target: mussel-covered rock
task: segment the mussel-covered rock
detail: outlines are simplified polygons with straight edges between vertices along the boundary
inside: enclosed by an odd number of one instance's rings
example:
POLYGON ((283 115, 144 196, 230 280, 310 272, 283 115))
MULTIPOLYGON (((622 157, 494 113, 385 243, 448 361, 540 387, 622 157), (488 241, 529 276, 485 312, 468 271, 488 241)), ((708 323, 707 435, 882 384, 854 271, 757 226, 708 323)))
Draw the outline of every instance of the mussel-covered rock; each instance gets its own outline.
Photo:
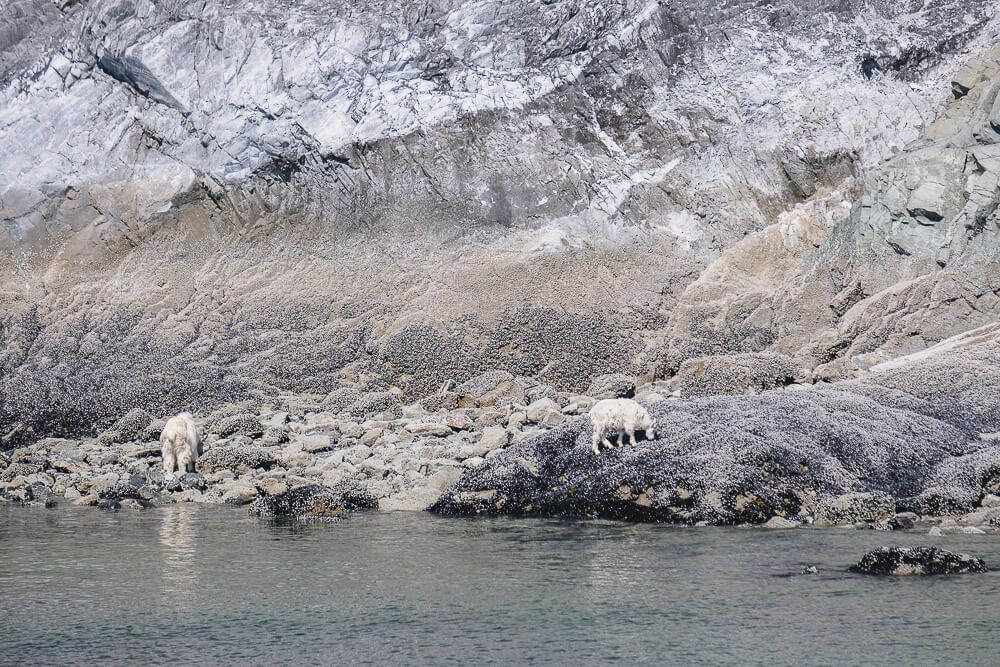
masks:
POLYGON ((865 554, 857 565, 851 567, 850 571, 858 574, 903 576, 914 575, 949 575, 987 572, 988 568, 982 559, 966 554, 957 554, 947 550, 934 547, 905 547, 885 546, 865 554))

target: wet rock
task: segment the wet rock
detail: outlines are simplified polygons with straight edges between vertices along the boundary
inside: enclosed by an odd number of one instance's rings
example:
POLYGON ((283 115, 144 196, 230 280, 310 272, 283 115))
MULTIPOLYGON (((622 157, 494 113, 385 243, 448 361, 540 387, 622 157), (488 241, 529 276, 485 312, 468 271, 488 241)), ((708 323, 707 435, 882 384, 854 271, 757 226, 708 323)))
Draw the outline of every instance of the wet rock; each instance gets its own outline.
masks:
POLYGON ((261 496, 250 505, 250 514, 264 518, 278 520, 327 519, 339 519, 354 511, 377 508, 377 500, 362 489, 352 484, 343 484, 336 487, 329 487, 318 485, 300 486, 274 496, 261 496))
POLYGON ((598 376, 592 381, 586 393, 587 395, 596 399, 617 398, 632 398, 635 394, 636 385, 634 378, 628 376, 620 373, 615 373, 598 376))
POLYGON ((912 529, 915 525, 919 518, 915 513, 906 512, 902 512, 893 516, 888 522, 891 529, 896 530, 905 530, 912 529))
POLYGON ((849 571, 860 574, 904 576, 917 575, 943 575, 977 573, 984 573, 989 570, 983 560, 966 554, 958 554, 935 547, 882 547, 865 554, 857 565, 851 567, 849 571))
POLYGON ((104 511, 109 511, 113 512, 117 511, 121 507, 120 502, 116 499, 107 498, 109 499, 100 499, 96 504, 98 509, 104 511))
POLYGON ((256 485, 246 480, 229 480, 218 485, 217 490, 222 496, 223 503, 230 505, 243 505, 251 502, 260 495, 256 485))
POLYGON ((255 446, 244 446, 242 447, 221 447, 211 449, 198 459, 197 466, 199 471, 206 474, 225 469, 237 472, 261 468, 268 469, 276 462, 271 452, 255 446))
POLYGON ((207 481, 203 475, 196 473, 186 473, 170 480, 166 485, 166 490, 173 492, 193 489, 198 491, 202 491, 206 489, 208 485, 207 481))
POLYGON ((800 524, 785 518, 775 516, 764 523, 764 528, 781 529, 797 528, 800 524))
POLYGON ((109 499, 120 500, 131 498, 135 499, 140 498, 140 489, 143 484, 134 485, 130 482, 117 482, 106 487, 100 491, 98 495, 101 500, 109 499))

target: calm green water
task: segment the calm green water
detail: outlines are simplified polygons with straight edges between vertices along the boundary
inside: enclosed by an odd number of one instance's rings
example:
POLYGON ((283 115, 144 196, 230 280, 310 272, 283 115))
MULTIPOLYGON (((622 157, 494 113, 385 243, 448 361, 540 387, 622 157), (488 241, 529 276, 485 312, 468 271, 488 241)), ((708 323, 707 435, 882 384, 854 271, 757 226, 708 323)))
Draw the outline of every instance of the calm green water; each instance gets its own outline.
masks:
POLYGON ((509 520, 457 520, 410 513, 357 515, 342 523, 289 527, 258 522, 240 509, 184 505, 138 513, 108 514, 85 508, 40 509, 0 506, 0 664, 189 664, 473 664, 852 665, 997 665, 1000 661, 995 632, 1000 614, 1000 573, 952 578, 876 579, 844 572, 867 548, 888 543, 934 543, 980 555, 1000 568, 1000 538, 979 536, 929 538, 923 535, 837 529, 776 531, 509 520), (785 576, 817 564, 819 576, 785 576))

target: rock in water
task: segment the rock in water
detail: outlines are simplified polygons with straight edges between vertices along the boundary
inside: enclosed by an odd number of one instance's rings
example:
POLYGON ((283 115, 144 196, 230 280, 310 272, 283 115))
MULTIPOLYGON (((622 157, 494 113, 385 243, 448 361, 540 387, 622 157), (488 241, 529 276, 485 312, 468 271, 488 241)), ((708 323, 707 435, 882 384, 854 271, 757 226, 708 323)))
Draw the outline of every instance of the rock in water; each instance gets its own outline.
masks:
POLYGON ((327 520, 343 518, 353 511, 378 508, 378 501, 366 492, 353 485, 345 484, 332 487, 317 485, 300 486, 274 496, 261 496, 250 505, 249 511, 251 515, 278 520, 318 519, 327 520))
POLYGON ((901 547, 887 546, 872 551, 864 555, 857 565, 851 567, 850 571, 858 574, 906 576, 913 575, 944 575, 978 573, 984 573, 989 570, 983 560, 966 554, 957 554, 950 551, 934 547, 901 547))

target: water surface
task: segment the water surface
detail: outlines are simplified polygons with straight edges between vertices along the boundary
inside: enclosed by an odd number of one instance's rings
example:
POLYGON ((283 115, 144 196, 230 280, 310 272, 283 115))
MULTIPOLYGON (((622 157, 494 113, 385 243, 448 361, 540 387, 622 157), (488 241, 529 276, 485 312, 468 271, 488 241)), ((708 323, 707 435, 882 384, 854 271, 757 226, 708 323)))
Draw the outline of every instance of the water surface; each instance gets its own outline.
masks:
POLYGON ((778 531, 501 519, 446 519, 418 513, 360 514, 339 523, 276 527, 249 517, 244 509, 185 504, 143 512, 103 513, 90 508, 25 508, 0 505, 0 618, 4 618, 0 664, 331 664, 630 664, 693 665, 1000 664, 994 633, 1000 613, 1000 573, 948 578, 869 578, 844 572, 867 549, 884 544, 936 544, 978 555, 1000 568, 1000 538, 983 536, 928 537, 924 534, 824 529, 778 531), (820 575, 796 575, 807 565, 817 565, 820 575))

